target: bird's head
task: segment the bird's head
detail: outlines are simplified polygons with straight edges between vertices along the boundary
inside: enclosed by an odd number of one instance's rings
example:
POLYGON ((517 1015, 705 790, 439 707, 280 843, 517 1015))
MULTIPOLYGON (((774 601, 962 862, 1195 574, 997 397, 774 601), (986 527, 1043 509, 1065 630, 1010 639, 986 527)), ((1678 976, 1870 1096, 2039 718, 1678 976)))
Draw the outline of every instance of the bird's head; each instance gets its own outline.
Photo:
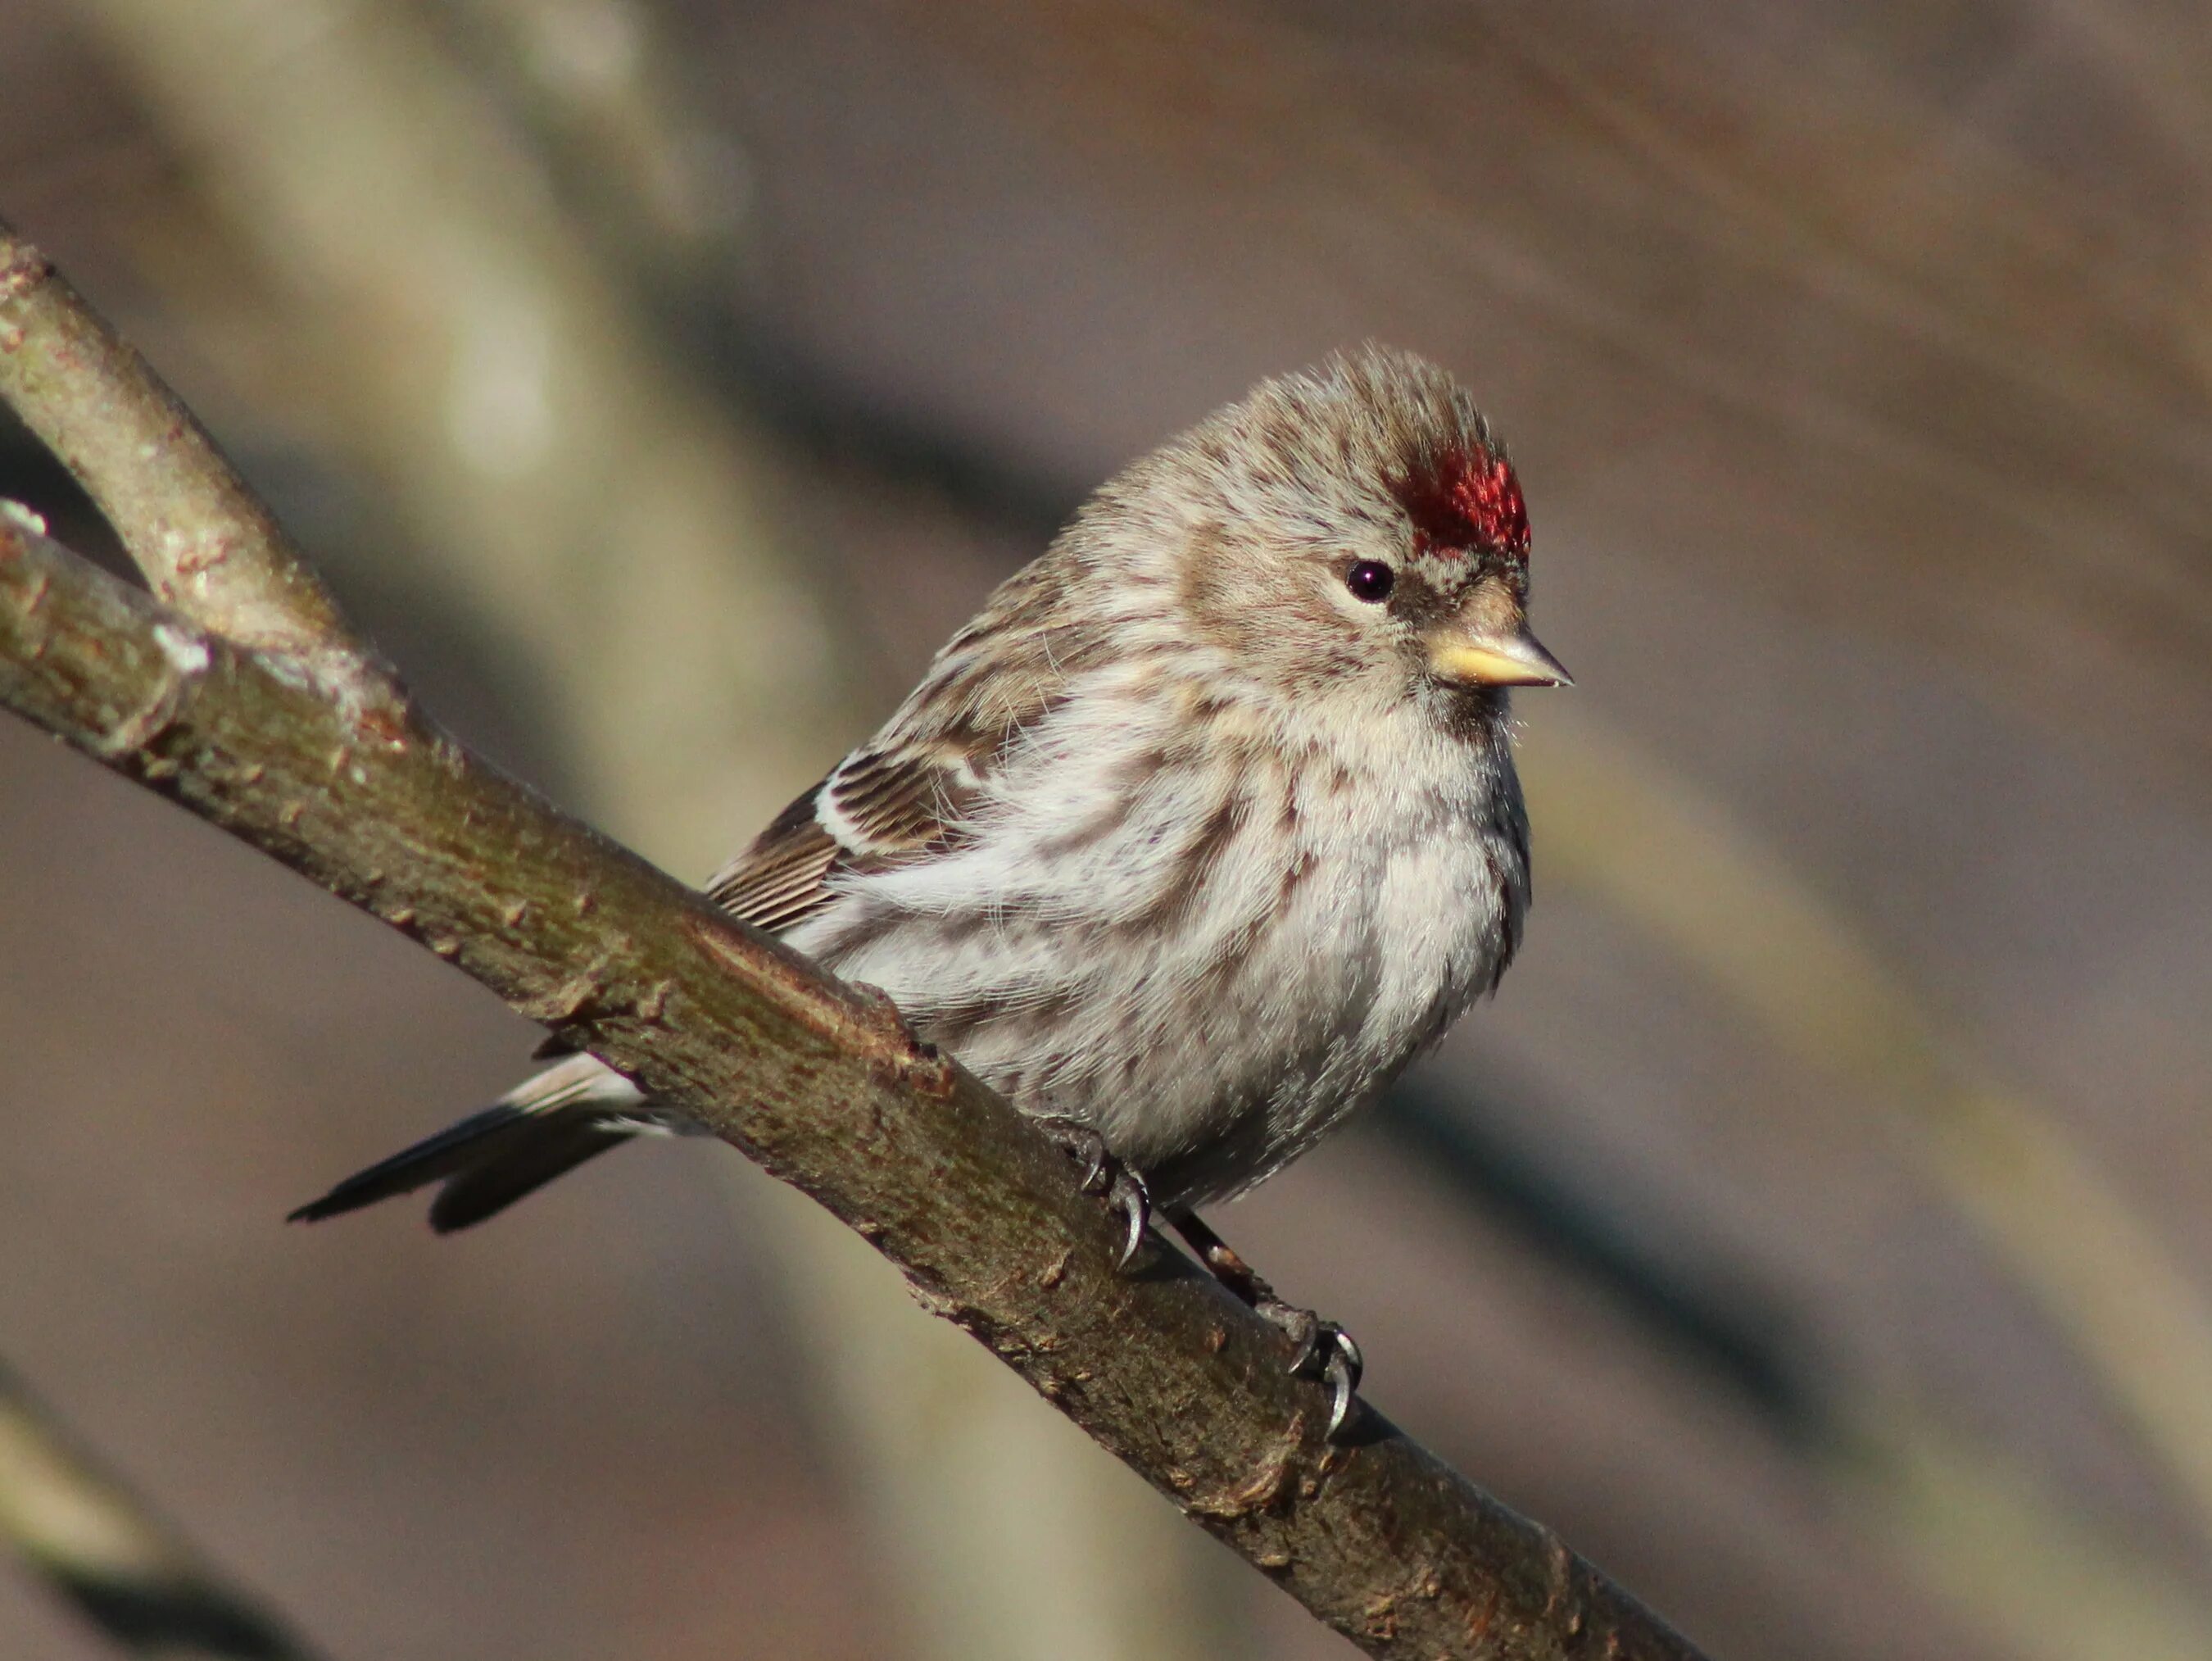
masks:
POLYGON ((1510 460, 1468 394, 1441 368, 1409 354, 1371 346, 1334 356, 1315 369, 1269 380, 1136 465, 1103 494, 1089 516, 1094 549, 1118 549, 1154 588, 1171 591, 1188 623, 1243 671, 1297 697, 1345 683, 1394 703, 1410 697, 1500 705, 1503 688, 1570 684, 1566 671, 1538 642, 1527 624, 1530 531, 1521 486, 1510 460))

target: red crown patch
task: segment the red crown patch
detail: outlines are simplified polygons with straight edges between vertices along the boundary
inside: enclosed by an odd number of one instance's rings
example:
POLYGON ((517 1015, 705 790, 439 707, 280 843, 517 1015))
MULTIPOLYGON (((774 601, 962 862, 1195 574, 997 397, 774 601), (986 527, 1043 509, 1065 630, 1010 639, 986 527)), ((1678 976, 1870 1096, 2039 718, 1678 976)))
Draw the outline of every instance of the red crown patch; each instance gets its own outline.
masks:
POLYGON ((1505 459, 1478 447, 1470 453, 1441 457, 1431 471, 1408 476, 1396 493, 1416 528, 1421 551, 1449 557, 1481 549, 1517 563, 1525 563, 1529 553, 1530 532, 1522 494, 1512 468, 1505 459))

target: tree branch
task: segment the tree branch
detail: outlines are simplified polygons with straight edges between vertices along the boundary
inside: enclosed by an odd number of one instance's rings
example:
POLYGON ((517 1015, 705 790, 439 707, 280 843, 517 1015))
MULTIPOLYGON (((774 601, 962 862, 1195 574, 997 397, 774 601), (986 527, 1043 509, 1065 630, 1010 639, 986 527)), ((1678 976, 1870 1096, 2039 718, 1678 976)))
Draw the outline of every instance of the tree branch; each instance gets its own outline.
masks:
MULTIPOLYGON (((902 1269, 924 1305, 967 1329, 1087 1433, 1328 1623, 1374 1654, 1522 1661, 1581 1655, 1696 1661, 1696 1652, 1541 1527, 1510 1512, 1370 1412, 1351 1448, 1325 1443, 1322 1390, 1288 1377, 1286 1342, 1179 1256, 1155 1244, 1141 1275, 1115 1273, 1113 1226, 1070 1179, 1066 1161, 1008 1105, 907 1032, 887 1001, 832 980, 641 859, 565 817, 438 731, 388 680, 368 686, 325 672, 330 633, 303 659, 226 637, 76 558, 16 509, 0 522, 0 703, 415 938, 532 1018, 561 1030, 828 1208, 902 1269)), ((281 586, 252 615, 298 638, 281 586)), ((112 356, 64 368, 99 380, 114 372, 112 356)), ((95 388, 73 405, 96 424, 107 403, 95 388)), ((164 511, 150 484, 135 500, 149 515, 164 511)), ((106 432, 94 447, 111 459, 129 453, 106 432)))
POLYGON ((130 347, 85 305, 40 252, 0 219, 0 395, 74 474, 100 509, 155 592, 180 609, 243 644, 324 660, 331 669, 368 667, 370 660, 348 633, 327 588, 195 417, 130 347))

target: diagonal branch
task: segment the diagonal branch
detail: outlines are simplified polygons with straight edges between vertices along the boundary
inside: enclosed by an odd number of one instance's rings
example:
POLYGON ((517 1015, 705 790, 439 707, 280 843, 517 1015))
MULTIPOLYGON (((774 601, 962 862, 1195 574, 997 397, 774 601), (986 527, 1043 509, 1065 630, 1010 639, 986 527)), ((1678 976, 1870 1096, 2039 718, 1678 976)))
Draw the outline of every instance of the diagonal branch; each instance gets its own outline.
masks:
POLYGON ((1178 1256, 1159 1250, 1146 1275, 1117 1275, 1113 1226, 1071 1183, 1064 1160, 1010 1108, 952 1063, 912 1043, 886 1002, 830 980, 662 873, 563 816, 407 711, 356 714, 292 662, 228 642, 54 545, 19 510, 0 526, 0 702, 414 937, 534 1019, 556 1025, 826 1206, 902 1269, 925 1305, 969 1329, 1064 1413, 1328 1622, 1377 1653, 1528 1658, 1589 1652, 1687 1660, 1695 1652, 1547 1533, 1496 1504, 1378 1419, 1353 1449, 1323 1441, 1321 1392, 1287 1376, 1285 1342, 1178 1256))
POLYGON ((1505 1509, 1370 1413, 1354 1447, 1325 1442, 1322 1391, 1287 1376, 1287 1342, 1181 1257, 1156 1246, 1141 1275, 1116 1274, 1114 1228, 1070 1180, 1066 1163, 1013 1110, 948 1060, 913 1041, 886 1001, 832 980, 639 858, 564 816, 439 732, 387 681, 373 690, 326 671, 331 644, 368 654, 328 632, 306 660, 228 638, 71 555, 19 508, 0 518, 0 703, 406 933, 532 1018, 564 1031, 829 1208, 902 1269, 924 1305, 969 1330, 1069 1418, 1328 1623, 1377 1656, 1696 1661, 1696 1652, 1545 1530, 1505 1509))

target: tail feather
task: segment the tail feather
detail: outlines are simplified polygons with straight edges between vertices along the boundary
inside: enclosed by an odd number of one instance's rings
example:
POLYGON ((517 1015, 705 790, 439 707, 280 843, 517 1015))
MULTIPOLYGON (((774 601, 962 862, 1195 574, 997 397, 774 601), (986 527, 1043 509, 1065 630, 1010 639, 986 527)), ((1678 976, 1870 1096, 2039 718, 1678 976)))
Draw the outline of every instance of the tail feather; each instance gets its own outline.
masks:
POLYGON ((443 1234, 480 1222, 642 1129, 641 1094, 628 1081, 587 1056, 577 1056, 547 1069, 495 1104, 348 1177, 321 1196, 290 1213, 288 1221, 313 1221, 353 1211, 437 1183, 445 1184, 429 1209, 432 1226, 443 1234))
POLYGON ((479 1163, 449 1177, 432 1203, 428 1214, 432 1228, 447 1234, 483 1221, 593 1157, 628 1139, 633 1129, 569 1110, 552 1119, 532 1123, 530 1135, 492 1160, 479 1163))

